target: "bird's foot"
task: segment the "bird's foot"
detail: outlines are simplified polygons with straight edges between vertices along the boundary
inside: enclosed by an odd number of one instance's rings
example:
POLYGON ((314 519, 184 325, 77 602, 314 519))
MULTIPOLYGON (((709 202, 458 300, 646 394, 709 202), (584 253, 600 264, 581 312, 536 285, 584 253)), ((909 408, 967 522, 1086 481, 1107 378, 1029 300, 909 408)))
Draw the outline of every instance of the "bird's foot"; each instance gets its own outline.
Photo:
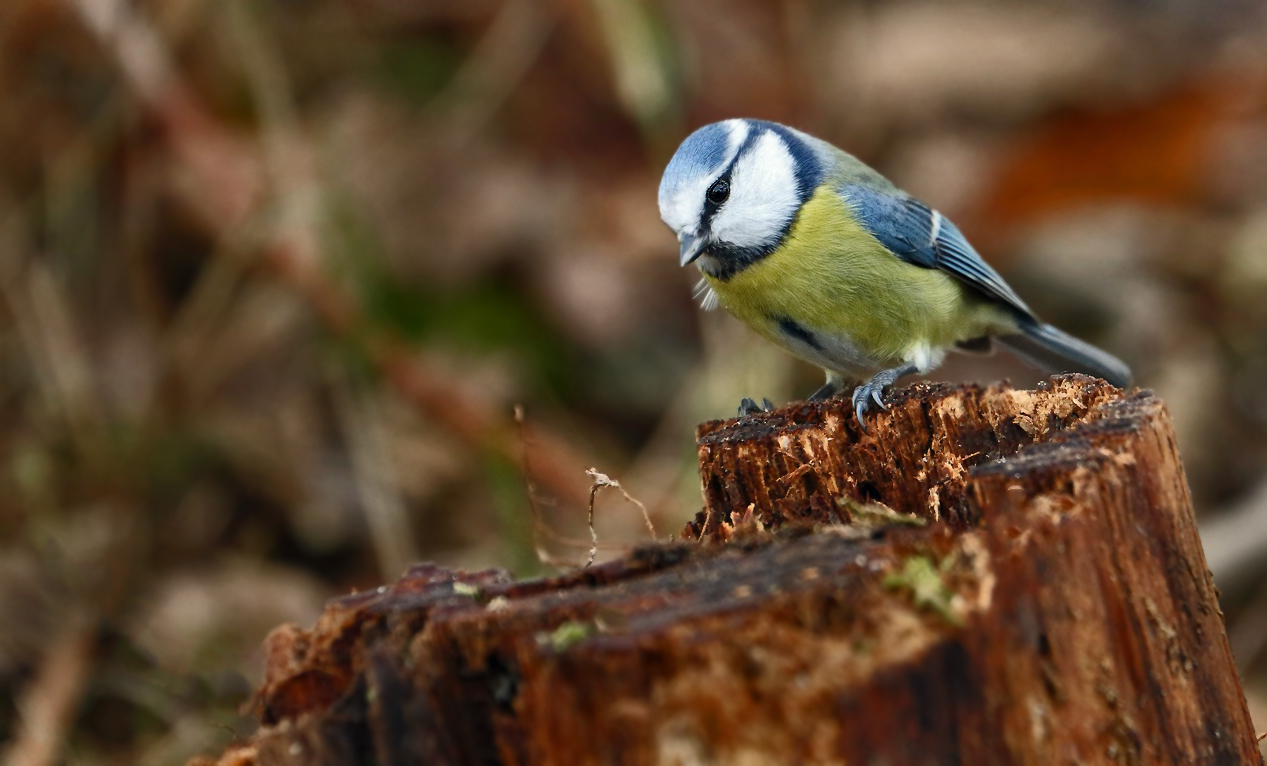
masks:
POLYGON ((902 366, 881 371, 855 388, 851 398, 857 420, 861 429, 866 432, 865 416, 873 401, 881 410, 888 410, 888 405, 883 402, 883 391, 892 385, 903 376, 917 372, 918 368, 912 362, 902 366))
POLYGON ((767 398, 763 398, 760 406, 752 399, 746 397, 742 399, 738 409, 738 417, 745 417, 764 412, 769 412, 775 409, 775 405, 767 398))

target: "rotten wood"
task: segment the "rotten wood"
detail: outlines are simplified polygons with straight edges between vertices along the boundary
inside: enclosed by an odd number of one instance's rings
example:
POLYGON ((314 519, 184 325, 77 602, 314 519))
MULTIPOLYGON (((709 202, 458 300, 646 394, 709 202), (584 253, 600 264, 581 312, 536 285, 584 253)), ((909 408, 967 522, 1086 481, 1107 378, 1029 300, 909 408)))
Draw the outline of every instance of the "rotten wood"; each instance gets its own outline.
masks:
POLYGON ((642 548, 615 562, 554 578, 516 582, 503 572, 462 573, 421 565, 392 586, 335 600, 312 630, 282 627, 270 637, 268 675, 256 698, 262 726, 254 738, 225 754, 221 764, 598 764, 791 763, 834 764, 1262 764, 1196 530, 1188 491, 1166 408, 1148 392, 1125 394, 1090 378, 1067 375, 1035 391, 921 384, 899 392, 863 434, 842 401, 806 405, 700 427, 699 447, 705 506, 675 543, 642 548))

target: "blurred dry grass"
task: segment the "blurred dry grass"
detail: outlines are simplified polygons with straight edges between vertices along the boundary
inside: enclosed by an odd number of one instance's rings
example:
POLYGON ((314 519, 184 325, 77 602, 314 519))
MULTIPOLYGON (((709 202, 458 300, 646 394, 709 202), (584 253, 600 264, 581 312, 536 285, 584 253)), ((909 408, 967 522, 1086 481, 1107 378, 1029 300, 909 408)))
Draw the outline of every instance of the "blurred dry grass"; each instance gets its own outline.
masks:
MULTIPOLYGON (((382 582, 419 557, 462 567, 509 566, 521 575, 539 571, 538 543, 553 557, 583 562, 586 550, 533 536, 522 465, 552 529, 583 540, 589 466, 608 473, 648 506, 660 529, 675 529, 699 506, 691 430, 698 420, 727 415, 743 394, 786 400, 813 389, 816 376, 721 316, 699 314, 654 205, 659 170, 683 134, 705 121, 743 114, 792 122, 852 150, 952 216, 1045 317, 1121 353, 1172 406, 1198 506, 1228 540, 1263 539, 1267 449, 1267 30, 1259 2, 843 2, 608 0, 274 0, 12 0, 0 5, 0 548, 0 737, 12 763, 179 763, 250 729, 236 711, 256 678, 262 634, 281 621, 311 622, 327 595, 382 582), (517 402, 528 412, 522 435, 510 415, 517 402)), ((1225 569, 1226 611, 1254 705, 1267 706, 1267 559, 1252 546, 1225 569)), ((612 492, 599 499, 599 535, 613 549, 646 537, 641 516, 612 492)), ((1035 374, 1002 358, 949 363, 939 377, 1033 383, 1035 374)))

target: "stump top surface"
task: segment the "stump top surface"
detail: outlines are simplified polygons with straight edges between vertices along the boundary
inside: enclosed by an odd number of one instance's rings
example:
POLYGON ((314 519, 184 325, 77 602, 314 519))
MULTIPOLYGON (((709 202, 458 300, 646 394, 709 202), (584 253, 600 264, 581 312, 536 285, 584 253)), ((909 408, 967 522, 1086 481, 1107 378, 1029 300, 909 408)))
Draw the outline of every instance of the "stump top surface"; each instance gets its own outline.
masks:
POLYGON ((270 637, 268 673, 256 701, 265 728, 223 765, 289 763, 297 751, 314 763, 868 763, 1261 763, 1205 564, 1165 407, 1147 392, 1122 393, 1098 380, 1066 375, 1035 391, 923 384, 904 389, 861 433, 845 402, 800 405, 753 417, 700 425, 699 449, 705 506, 674 543, 642 547, 615 561, 553 577, 518 582, 502 571, 466 573, 419 565, 391 586, 334 600, 312 630, 283 626, 270 637))

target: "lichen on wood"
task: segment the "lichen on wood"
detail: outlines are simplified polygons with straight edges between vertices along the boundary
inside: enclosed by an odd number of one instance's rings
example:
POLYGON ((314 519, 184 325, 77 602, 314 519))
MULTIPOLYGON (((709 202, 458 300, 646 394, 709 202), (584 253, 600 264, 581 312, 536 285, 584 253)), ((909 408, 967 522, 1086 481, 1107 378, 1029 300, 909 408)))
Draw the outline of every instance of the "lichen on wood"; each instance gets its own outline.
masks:
POLYGON ((699 428, 699 450, 705 505, 676 543, 648 546, 618 560, 563 576, 520 582, 501 572, 461 573, 420 566, 390 587, 333 601, 314 629, 280 628, 270 640, 269 674, 256 699, 264 728, 222 763, 481 763, 1186 764, 1261 763, 1196 530, 1166 408, 1148 392, 1122 393, 1098 381, 1069 375, 1036 390, 920 385, 902 390, 862 433, 844 401, 801 405, 699 428))

